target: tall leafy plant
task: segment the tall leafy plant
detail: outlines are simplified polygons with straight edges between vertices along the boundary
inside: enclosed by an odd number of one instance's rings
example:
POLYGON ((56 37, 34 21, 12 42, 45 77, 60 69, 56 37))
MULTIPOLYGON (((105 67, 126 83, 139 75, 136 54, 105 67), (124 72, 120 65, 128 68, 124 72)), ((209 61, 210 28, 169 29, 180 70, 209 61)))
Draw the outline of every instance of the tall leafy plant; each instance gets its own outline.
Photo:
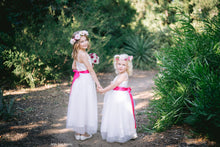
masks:
POLYGON ((219 67, 220 59, 220 38, 219 34, 220 30, 219 26, 220 24, 220 14, 211 21, 206 21, 206 27, 198 33, 196 30, 188 20, 182 20, 182 27, 174 30, 173 37, 174 46, 162 49, 157 55, 158 62, 161 70, 155 79, 155 92, 158 99, 153 101, 152 100, 153 111, 150 116, 158 116, 154 121, 154 128, 158 130, 163 130, 175 124, 187 123, 202 133, 216 139, 217 134, 220 130, 220 94, 219 90, 220 86, 220 65, 219 67))
POLYGON ((146 36, 142 34, 143 35, 132 35, 128 37, 127 38, 125 42, 124 51, 128 54, 133 56, 134 57, 133 62, 135 68, 142 69, 148 69, 154 67, 156 62, 154 61, 156 61, 154 56, 154 52, 155 46, 153 37, 150 35, 146 36))

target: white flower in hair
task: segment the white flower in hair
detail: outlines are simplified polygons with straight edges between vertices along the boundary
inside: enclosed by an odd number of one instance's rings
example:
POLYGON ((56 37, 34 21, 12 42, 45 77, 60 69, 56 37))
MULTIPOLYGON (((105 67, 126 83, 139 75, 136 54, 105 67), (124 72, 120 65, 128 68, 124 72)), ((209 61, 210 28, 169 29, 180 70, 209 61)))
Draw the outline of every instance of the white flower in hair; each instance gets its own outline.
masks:
POLYGON ((87 31, 83 30, 84 31, 80 31, 80 35, 84 35, 88 36, 89 35, 87 31))
POLYGON ((74 45, 75 41, 76 40, 72 38, 70 41, 70 44, 74 45))
POLYGON ((89 35, 88 31, 84 30, 77 32, 77 34, 75 34, 74 39, 73 37, 70 41, 70 44, 74 45, 74 43, 78 40, 80 40, 81 36, 85 35, 88 36, 89 35))
POLYGON ((74 38, 77 40, 79 40, 81 38, 80 34, 76 34, 74 38))

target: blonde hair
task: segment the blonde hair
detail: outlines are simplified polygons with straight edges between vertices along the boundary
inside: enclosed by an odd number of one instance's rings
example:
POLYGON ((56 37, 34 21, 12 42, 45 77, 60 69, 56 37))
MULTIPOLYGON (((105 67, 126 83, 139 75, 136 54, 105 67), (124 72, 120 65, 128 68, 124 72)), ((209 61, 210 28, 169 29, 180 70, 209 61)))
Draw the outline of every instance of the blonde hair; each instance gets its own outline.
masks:
POLYGON ((115 55, 114 58, 113 63, 116 74, 118 74, 118 72, 116 66, 117 62, 120 60, 127 61, 127 70, 126 70, 129 76, 131 76, 133 72, 133 67, 132 62, 133 56, 129 56, 126 54, 121 54, 119 55, 115 55))
MULTIPOLYGON (((74 42, 73 47, 72 57, 75 59, 77 59, 78 52, 80 48, 80 43, 79 42, 80 38, 79 40, 75 40, 75 44, 74 42)), ((88 41, 88 46, 87 50, 89 51, 91 46, 89 42, 89 39, 87 35, 86 34, 82 35, 81 35, 80 39, 82 36, 85 36, 87 41, 88 41)), ((78 34, 82 31, 76 31, 78 32, 74 32, 71 38, 72 39, 74 39, 76 37, 74 36, 78 34)))

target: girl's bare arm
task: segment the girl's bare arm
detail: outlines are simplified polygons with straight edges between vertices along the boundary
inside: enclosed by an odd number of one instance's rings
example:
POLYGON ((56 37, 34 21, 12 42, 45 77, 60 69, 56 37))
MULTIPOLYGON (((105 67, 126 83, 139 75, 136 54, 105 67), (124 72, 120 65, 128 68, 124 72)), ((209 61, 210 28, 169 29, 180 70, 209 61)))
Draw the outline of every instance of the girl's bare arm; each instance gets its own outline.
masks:
POLYGON ((75 70, 76 68, 76 64, 75 59, 72 64, 72 69, 75 70))
POLYGON ((104 93, 108 91, 113 89, 118 86, 124 81, 128 79, 126 78, 128 78, 126 74, 122 74, 120 75, 119 75, 115 82, 113 82, 109 85, 103 89, 98 89, 99 92, 104 93))
POLYGON ((88 70, 91 75, 97 86, 97 87, 101 87, 101 86, 98 79, 96 74, 91 64, 89 63, 87 54, 83 52, 82 52, 78 54, 80 55, 79 56, 80 62, 81 62, 86 66, 88 70))

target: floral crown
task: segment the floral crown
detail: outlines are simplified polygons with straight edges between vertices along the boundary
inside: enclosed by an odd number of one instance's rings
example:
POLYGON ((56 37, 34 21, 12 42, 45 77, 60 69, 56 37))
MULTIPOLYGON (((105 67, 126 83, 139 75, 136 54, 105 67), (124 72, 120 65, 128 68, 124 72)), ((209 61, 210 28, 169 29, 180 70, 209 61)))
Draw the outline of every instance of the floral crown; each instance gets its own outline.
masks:
POLYGON ((75 34, 74 37, 75 38, 71 38, 70 43, 70 44, 74 45, 77 40, 80 40, 81 36, 85 36, 84 35, 88 36, 89 35, 88 31, 84 30, 80 31, 77 32, 73 34, 75 34))
POLYGON ((120 58, 120 60, 128 61, 132 61, 133 57, 134 56, 129 56, 126 58, 120 57, 120 55, 115 55, 115 59, 117 62, 120 58))

